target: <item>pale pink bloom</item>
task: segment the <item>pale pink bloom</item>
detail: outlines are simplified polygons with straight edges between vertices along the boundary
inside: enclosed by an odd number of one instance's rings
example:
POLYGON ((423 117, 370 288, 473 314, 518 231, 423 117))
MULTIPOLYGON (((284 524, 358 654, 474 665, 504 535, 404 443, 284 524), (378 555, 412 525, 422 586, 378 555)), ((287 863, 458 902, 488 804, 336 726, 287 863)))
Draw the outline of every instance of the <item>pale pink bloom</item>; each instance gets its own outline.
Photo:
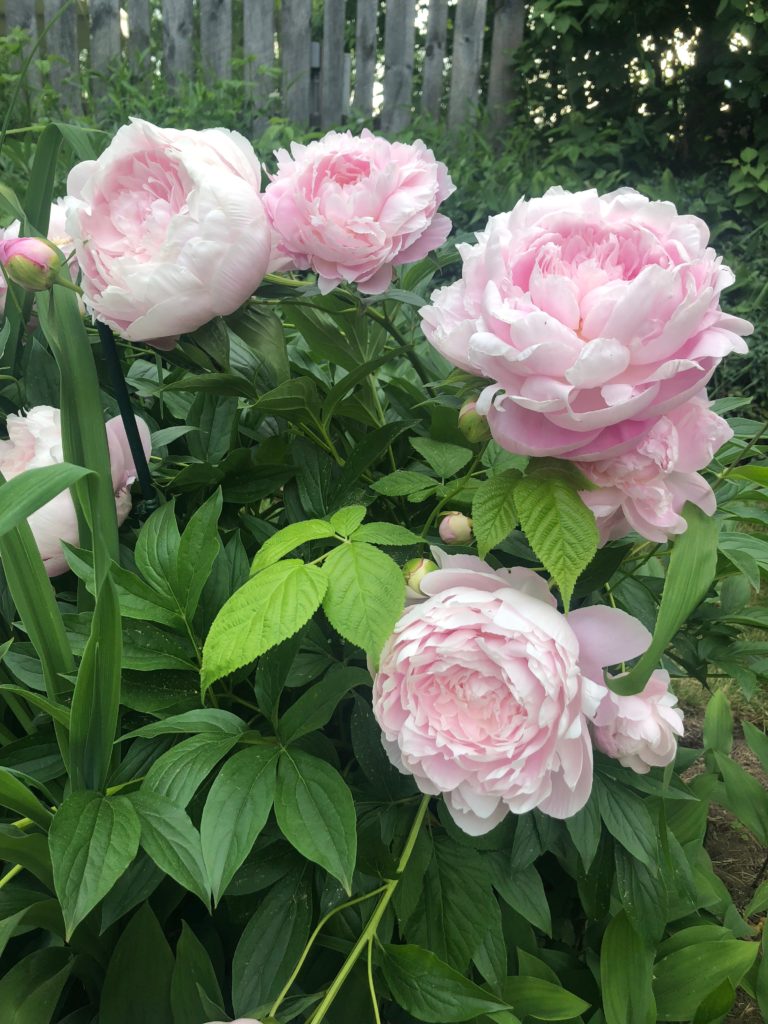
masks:
MULTIPOLYGON (((61 434, 61 416, 59 410, 48 406, 37 406, 22 414, 9 414, 6 423, 9 440, 0 440, 0 471, 6 479, 11 479, 29 469, 53 465, 64 461, 61 434)), ((69 491, 65 490, 30 516, 28 520, 49 577, 60 575, 68 569, 61 544, 62 540, 73 545, 78 545, 78 526, 74 505, 69 491)), ((136 477, 136 471, 121 418, 117 417, 107 421, 106 426, 118 523, 123 523, 131 507, 130 486, 136 477)), ((136 419, 145 452, 148 456, 151 448, 149 429, 142 419, 136 419)))
POLYGON ((708 482, 697 472, 708 465, 719 448, 733 436, 733 431, 725 420, 710 410, 705 396, 697 396, 661 417, 644 437, 629 452, 601 461, 580 464, 580 469, 600 489, 581 492, 581 497, 595 515, 602 543, 625 536, 633 530, 649 540, 662 543, 671 536, 684 532, 687 524, 682 515, 683 505, 690 500, 710 516, 716 511, 716 498, 708 482))
POLYGON ((438 530, 439 536, 444 543, 451 544, 467 544, 472 538, 472 519, 459 512, 447 512, 441 519, 438 530))
POLYGON ((510 811, 519 815, 535 808, 557 818, 568 818, 585 805, 592 787, 592 746, 587 725, 605 692, 602 669, 642 654, 650 642, 650 634, 637 620, 622 611, 602 606, 579 609, 566 617, 560 613, 545 581, 527 568, 495 569, 474 556, 449 556, 435 548, 432 555, 441 567, 420 581, 426 599, 408 607, 384 648, 373 688, 373 708, 389 758, 400 771, 412 775, 423 794, 444 794, 449 813, 464 831, 475 836, 491 830, 510 811))
POLYGON ((708 227, 697 217, 678 215, 672 202, 652 202, 631 188, 600 196, 594 189, 572 194, 556 186, 540 198, 520 201, 512 211, 492 217, 474 245, 458 245, 463 261, 461 280, 432 294, 432 303, 421 310, 425 334, 434 347, 457 367, 495 382, 482 393, 477 410, 487 413, 492 434, 501 446, 514 453, 592 461, 631 450, 657 419, 701 390, 725 354, 748 351, 742 337, 753 330, 748 322, 720 311, 719 296, 735 277, 708 245, 708 227))
POLYGON ((49 289, 54 284, 63 265, 61 256, 57 250, 44 239, 34 236, 5 239, 0 242, 0 258, 8 278, 30 291, 40 291, 49 289))
POLYGON ((277 151, 278 171, 265 191, 265 205, 280 242, 277 250, 290 258, 297 269, 312 269, 318 276, 318 286, 324 294, 343 281, 354 283, 367 294, 383 293, 391 283, 393 267, 421 259, 446 240, 452 222, 436 210, 455 189, 445 167, 421 141, 408 144, 376 137, 366 130, 359 137, 346 133, 329 132, 321 139, 307 145, 292 143, 290 155, 286 150, 277 151))
POLYGON ((96 317, 132 341, 144 341, 162 348, 172 347, 180 334, 193 331, 216 316, 232 313, 250 297, 265 275, 271 256, 271 233, 260 194, 261 168, 251 146, 241 135, 220 128, 201 131, 164 129, 134 118, 130 124, 122 127, 99 159, 78 164, 69 174, 67 228, 75 241, 86 305, 96 317))
POLYGON ((642 693, 632 696, 622 696, 607 690, 592 721, 592 731, 595 747, 637 773, 645 774, 653 767, 662 767, 674 761, 677 748, 677 737, 684 734, 683 713, 677 706, 677 697, 669 691, 669 674, 661 669, 652 674, 642 693))

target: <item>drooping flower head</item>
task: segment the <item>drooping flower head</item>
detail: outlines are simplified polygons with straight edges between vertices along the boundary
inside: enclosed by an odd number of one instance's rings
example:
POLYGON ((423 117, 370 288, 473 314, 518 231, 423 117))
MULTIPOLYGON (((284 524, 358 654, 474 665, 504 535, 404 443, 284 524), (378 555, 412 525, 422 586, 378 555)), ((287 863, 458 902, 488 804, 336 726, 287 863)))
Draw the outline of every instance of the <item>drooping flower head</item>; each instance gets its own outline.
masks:
POLYGON ((592 784, 592 746, 587 723, 604 697, 603 668, 637 656, 650 644, 650 634, 637 620, 622 611, 602 606, 579 609, 567 616, 560 613, 545 581, 530 570, 519 568, 495 570, 475 556, 449 556, 433 548, 433 556, 441 567, 420 581, 425 599, 407 608, 383 650, 373 689, 373 708, 390 761, 404 773, 412 774, 422 793, 444 794, 450 814, 464 831, 477 835, 489 831, 510 811, 521 814, 534 808, 563 819, 576 813, 588 800, 592 784))
POLYGON ((580 469, 599 489, 581 492, 582 498, 595 514, 602 543, 625 536, 633 530, 649 540, 661 543, 685 530, 687 525, 682 513, 685 502, 690 501, 712 516, 716 509, 716 497, 709 484, 698 471, 708 466, 717 451, 734 433, 726 421, 708 408, 707 396, 697 396, 660 418, 629 452, 605 460, 580 464, 580 469))
POLYGON ((593 719, 592 731, 595 745, 599 750, 640 774, 645 774, 653 767, 664 767, 675 759, 678 737, 683 735, 683 713, 677 706, 677 697, 669 691, 669 673, 659 669, 651 677, 641 693, 631 696, 623 696, 607 691, 593 719))
POLYGON ((362 292, 373 294, 384 292, 392 281, 392 267, 419 260, 445 241, 452 225, 449 219, 436 211, 442 202, 455 190, 445 167, 420 140, 410 144, 379 139, 366 130, 360 136, 329 131, 323 138, 308 145, 292 143, 290 151, 278 150, 278 170, 265 192, 265 202, 272 224, 279 238, 278 251, 290 258, 297 269, 311 269, 317 273, 320 291, 329 292, 343 281, 357 284, 362 292))
POLYGON ((532 456, 554 456, 583 461, 600 460, 632 449, 660 417, 700 392, 724 355, 747 350, 742 337, 753 330, 748 322, 720 311, 719 295, 735 278, 708 244, 708 227, 697 217, 679 215, 671 202, 653 202, 630 188, 601 196, 594 190, 572 193, 553 187, 541 198, 520 201, 511 212, 492 217, 474 245, 459 245, 463 263, 461 280, 434 293, 431 304, 421 310, 426 338, 455 366, 495 382, 483 394, 477 408, 486 413, 495 440, 509 451, 532 456))
MULTIPOLYGON (((6 423, 9 440, 0 440, 0 471, 6 479, 11 479, 29 469, 62 463, 63 459, 60 410, 46 406, 36 406, 23 415, 9 414, 6 423)), ((61 545, 62 540, 73 545, 78 545, 78 526, 75 508, 69 491, 65 490, 32 514, 28 521, 48 574, 51 578, 67 571, 68 567, 61 545)), ((136 478, 136 471, 122 420, 117 417, 106 422, 106 429, 118 523, 123 523, 131 508, 130 486, 136 478)), ((147 457, 151 449, 149 429, 142 419, 137 418, 137 425, 147 457)))
POLYGON ((85 300, 94 315, 130 340, 151 342, 158 347, 171 348, 179 334, 192 331, 219 315, 231 314, 252 295, 266 272, 271 256, 271 233, 260 194, 261 168, 250 144, 239 134, 219 128, 200 131, 161 128, 135 118, 121 128, 99 159, 78 164, 69 174, 67 227, 75 242, 85 300))

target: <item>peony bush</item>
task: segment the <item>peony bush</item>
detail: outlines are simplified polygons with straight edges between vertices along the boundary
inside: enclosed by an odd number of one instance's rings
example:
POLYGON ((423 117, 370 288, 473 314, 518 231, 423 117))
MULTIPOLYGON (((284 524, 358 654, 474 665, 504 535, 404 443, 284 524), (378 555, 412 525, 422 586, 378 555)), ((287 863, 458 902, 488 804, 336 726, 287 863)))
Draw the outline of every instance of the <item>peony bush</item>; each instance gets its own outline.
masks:
MULTIPOLYGON (((714 687, 701 730, 678 699, 680 680, 734 679, 749 699, 765 682, 764 610, 758 594, 768 563, 764 426, 743 400, 706 394, 718 363, 745 351, 751 325, 726 311, 733 275, 710 245, 705 223, 628 188, 606 195, 555 188, 491 216, 474 243, 452 241, 444 204, 454 190, 448 170, 423 144, 338 132, 279 153, 265 171, 245 138, 230 130, 182 131, 133 119, 105 147, 68 167, 68 194, 2 198, 13 214, 0 242, 5 292, 3 407, 7 440, 0 440, 0 656, 0 925, 2 1018, 32 1024, 235 1024, 579 1021, 588 1024, 721 1021, 738 998, 768 1009, 762 929, 768 886, 757 876, 749 902, 730 892, 713 868, 705 842, 710 808, 724 808, 768 846, 768 797, 760 777, 732 757, 734 722, 725 692, 714 687)), ((745 723, 745 742, 768 771, 766 735, 745 723)), ((41 140, 33 171, 51 158, 41 140)))

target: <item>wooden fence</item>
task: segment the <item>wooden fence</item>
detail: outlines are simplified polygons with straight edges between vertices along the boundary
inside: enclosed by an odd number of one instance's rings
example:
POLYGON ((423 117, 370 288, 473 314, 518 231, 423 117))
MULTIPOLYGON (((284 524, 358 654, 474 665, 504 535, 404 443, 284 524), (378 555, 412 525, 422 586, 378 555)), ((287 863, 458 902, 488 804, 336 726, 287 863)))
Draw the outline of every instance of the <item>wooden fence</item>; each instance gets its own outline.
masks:
MULTIPOLYGON (((396 133, 407 127, 415 109, 435 119, 446 118, 449 129, 458 129, 485 106, 493 126, 502 128, 517 83, 513 56, 522 39, 526 14, 525 0, 497 0, 488 7, 487 0, 323 0, 321 26, 309 0, 243 0, 234 6, 240 16, 233 18, 233 0, 79 0, 62 11, 63 0, 4 0, 5 31, 20 26, 33 40, 46 29, 39 52, 47 57, 49 82, 61 96, 62 108, 78 115, 86 102, 97 106, 115 61, 132 61, 137 68, 151 57, 171 90, 181 88, 185 80, 201 74, 207 82, 243 76, 256 125, 268 111, 279 114, 300 126, 316 125, 325 128, 343 123, 351 110, 370 118, 375 98, 382 129, 396 133), (83 62, 92 73, 84 95, 78 70, 83 62), (354 32, 346 27, 347 14, 355 10, 354 32), (418 69, 418 96, 414 96, 414 68, 418 69), (156 54, 151 40, 161 40, 156 54)), ((35 67, 29 80, 33 90, 43 84, 35 67)))

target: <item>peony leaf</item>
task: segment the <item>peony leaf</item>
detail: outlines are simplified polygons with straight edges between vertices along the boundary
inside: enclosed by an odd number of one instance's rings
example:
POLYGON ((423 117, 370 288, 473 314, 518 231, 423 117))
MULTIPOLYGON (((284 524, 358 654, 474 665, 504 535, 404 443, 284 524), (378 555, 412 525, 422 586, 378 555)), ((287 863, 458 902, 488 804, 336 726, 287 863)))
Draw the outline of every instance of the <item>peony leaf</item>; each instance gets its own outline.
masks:
POLYGON ((251 576, 277 562, 298 547, 312 540, 331 538, 335 535, 335 528, 331 523, 318 519, 311 519, 291 524, 275 533, 264 542, 254 558, 250 568, 251 576))
POLYGON ((438 476, 444 479, 454 476, 472 459, 472 452, 465 447, 445 442, 436 441, 428 438, 414 437, 411 441, 411 445, 424 459, 438 476))
POLYGON ((490 477, 479 485, 475 494, 472 505, 473 528, 477 541, 479 557, 485 558, 490 550, 505 539, 517 525, 517 515, 514 494, 515 488, 521 479, 521 475, 518 471, 509 469, 490 477))

